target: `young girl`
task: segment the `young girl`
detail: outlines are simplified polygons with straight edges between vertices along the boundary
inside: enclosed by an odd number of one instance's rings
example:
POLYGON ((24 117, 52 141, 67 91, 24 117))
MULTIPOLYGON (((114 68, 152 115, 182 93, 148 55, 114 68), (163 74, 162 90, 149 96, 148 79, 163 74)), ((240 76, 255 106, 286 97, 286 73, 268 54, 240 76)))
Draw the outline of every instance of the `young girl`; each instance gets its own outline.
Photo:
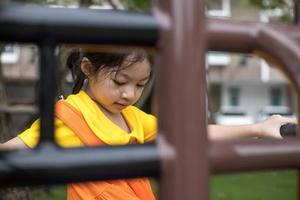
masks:
MULTIPOLYGON (((73 93, 65 101, 81 113, 89 127, 92 131, 102 143, 108 145, 137 143, 146 143, 156 138, 156 117, 145 113, 132 105, 139 99, 145 86, 149 80, 151 75, 151 68, 148 56, 146 52, 139 50, 126 53, 102 53, 75 51, 70 54, 67 60, 67 65, 71 69, 75 82, 73 93)), ((116 199, 120 200, 139 199, 154 199, 148 180, 144 178, 136 179, 92 182, 73 184, 68 184, 68 199, 116 199)), ((255 137, 270 138, 281 138, 279 131, 280 126, 286 123, 296 123, 296 119, 285 118, 278 115, 271 117, 263 122, 251 125, 233 126, 229 126, 209 125, 209 138, 214 139, 247 138, 255 137)), ((37 143, 39 135, 39 121, 37 120, 32 124, 31 128, 27 129, 17 137, 3 144, 0 148, 17 148, 26 147, 33 148, 37 143)), ((76 147, 85 145, 75 132, 62 121, 56 118, 55 123, 56 128, 55 137, 59 145, 66 147, 76 147)))

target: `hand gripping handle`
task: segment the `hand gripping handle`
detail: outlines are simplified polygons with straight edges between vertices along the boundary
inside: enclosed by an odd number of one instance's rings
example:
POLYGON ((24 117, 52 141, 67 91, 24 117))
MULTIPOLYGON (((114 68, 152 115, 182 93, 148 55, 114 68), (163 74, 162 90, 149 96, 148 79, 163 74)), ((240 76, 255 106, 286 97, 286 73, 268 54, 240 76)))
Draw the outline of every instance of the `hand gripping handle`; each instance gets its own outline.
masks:
POLYGON ((297 124, 288 123, 283 125, 280 128, 280 133, 282 137, 289 137, 296 136, 297 132, 297 124))

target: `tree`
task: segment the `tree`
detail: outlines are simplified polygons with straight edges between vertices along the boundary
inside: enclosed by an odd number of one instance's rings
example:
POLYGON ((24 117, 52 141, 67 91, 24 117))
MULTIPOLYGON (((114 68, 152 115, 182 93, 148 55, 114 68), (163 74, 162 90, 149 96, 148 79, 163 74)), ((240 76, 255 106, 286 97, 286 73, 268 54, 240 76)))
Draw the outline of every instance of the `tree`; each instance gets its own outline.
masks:
POLYGON ((115 9, 119 9, 121 8, 126 10, 143 11, 149 11, 151 7, 151 0, 26 0, 27 3, 44 4, 49 4, 68 5, 74 4, 83 5, 98 5, 109 4, 115 9))
POLYGON ((292 21, 294 17, 294 4, 295 4, 293 0, 243 0, 245 3, 256 6, 256 7, 260 8, 264 11, 272 11, 277 12, 278 18, 283 21, 292 21))
POLYGON ((151 6, 151 1, 149 0, 125 0, 127 1, 123 1, 124 7, 125 9, 132 10, 145 11, 149 11, 151 6))

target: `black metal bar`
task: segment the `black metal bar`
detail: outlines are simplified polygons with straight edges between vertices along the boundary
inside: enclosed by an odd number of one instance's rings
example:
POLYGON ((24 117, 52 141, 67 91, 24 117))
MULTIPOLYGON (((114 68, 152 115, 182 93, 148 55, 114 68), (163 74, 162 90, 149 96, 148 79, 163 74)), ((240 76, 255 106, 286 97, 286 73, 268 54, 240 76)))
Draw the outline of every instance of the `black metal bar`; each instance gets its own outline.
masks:
POLYGON ((299 0, 294 0, 294 24, 297 25, 299 24, 299 16, 300 12, 299 14, 300 8, 300 4, 299 0))
POLYGON ((40 142, 49 141, 55 142, 54 139, 54 104, 57 87, 56 80, 56 73, 55 75, 57 65, 55 53, 55 42, 52 40, 45 40, 40 43, 40 64, 39 97, 39 107, 41 124, 40 135, 40 142))
POLYGON ((282 125, 279 130, 280 130, 280 135, 283 137, 293 137, 297 136, 297 130, 299 130, 297 124, 289 123, 282 125))
POLYGON ((33 150, 26 150, 11 152, 0 152, 0 187, 32 185, 44 185, 74 182, 93 181, 100 180, 126 178, 145 177, 151 176, 156 178, 160 173, 160 160, 158 150, 154 144, 119 146, 112 146, 88 148, 61 149, 53 144, 45 143, 40 148, 33 150))
POLYGON ((127 45, 137 45, 154 46, 158 38, 158 24, 154 18, 150 15, 138 13, 130 13, 122 11, 93 10, 81 8, 76 9, 58 8, 52 8, 37 6, 25 6, 14 4, 16 5, 0 5, 0 25, 2 28, 0 32, 0 40, 22 42, 36 42, 46 37, 49 38, 55 38, 57 42, 72 43, 79 43, 77 42, 88 43, 114 44, 127 45))

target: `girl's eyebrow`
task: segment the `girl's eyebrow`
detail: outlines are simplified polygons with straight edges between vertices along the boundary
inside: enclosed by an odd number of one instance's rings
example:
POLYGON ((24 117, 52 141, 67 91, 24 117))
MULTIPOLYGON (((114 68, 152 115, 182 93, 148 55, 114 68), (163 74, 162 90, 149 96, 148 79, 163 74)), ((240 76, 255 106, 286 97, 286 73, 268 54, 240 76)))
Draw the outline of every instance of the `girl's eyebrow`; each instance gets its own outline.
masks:
POLYGON ((130 79, 130 76, 123 72, 120 71, 116 73, 117 76, 120 75, 126 78, 126 79, 130 79))
POLYGON ((142 81, 146 80, 150 78, 150 74, 145 77, 146 78, 141 79, 141 81, 142 81))
MULTIPOLYGON (((119 71, 121 72, 118 72, 119 74, 127 79, 128 79, 132 78, 127 74, 123 72, 119 71)), ((150 74, 148 74, 148 75, 140 80, 141 81, 142 81, 146 80, 150 78, 150 74)))

